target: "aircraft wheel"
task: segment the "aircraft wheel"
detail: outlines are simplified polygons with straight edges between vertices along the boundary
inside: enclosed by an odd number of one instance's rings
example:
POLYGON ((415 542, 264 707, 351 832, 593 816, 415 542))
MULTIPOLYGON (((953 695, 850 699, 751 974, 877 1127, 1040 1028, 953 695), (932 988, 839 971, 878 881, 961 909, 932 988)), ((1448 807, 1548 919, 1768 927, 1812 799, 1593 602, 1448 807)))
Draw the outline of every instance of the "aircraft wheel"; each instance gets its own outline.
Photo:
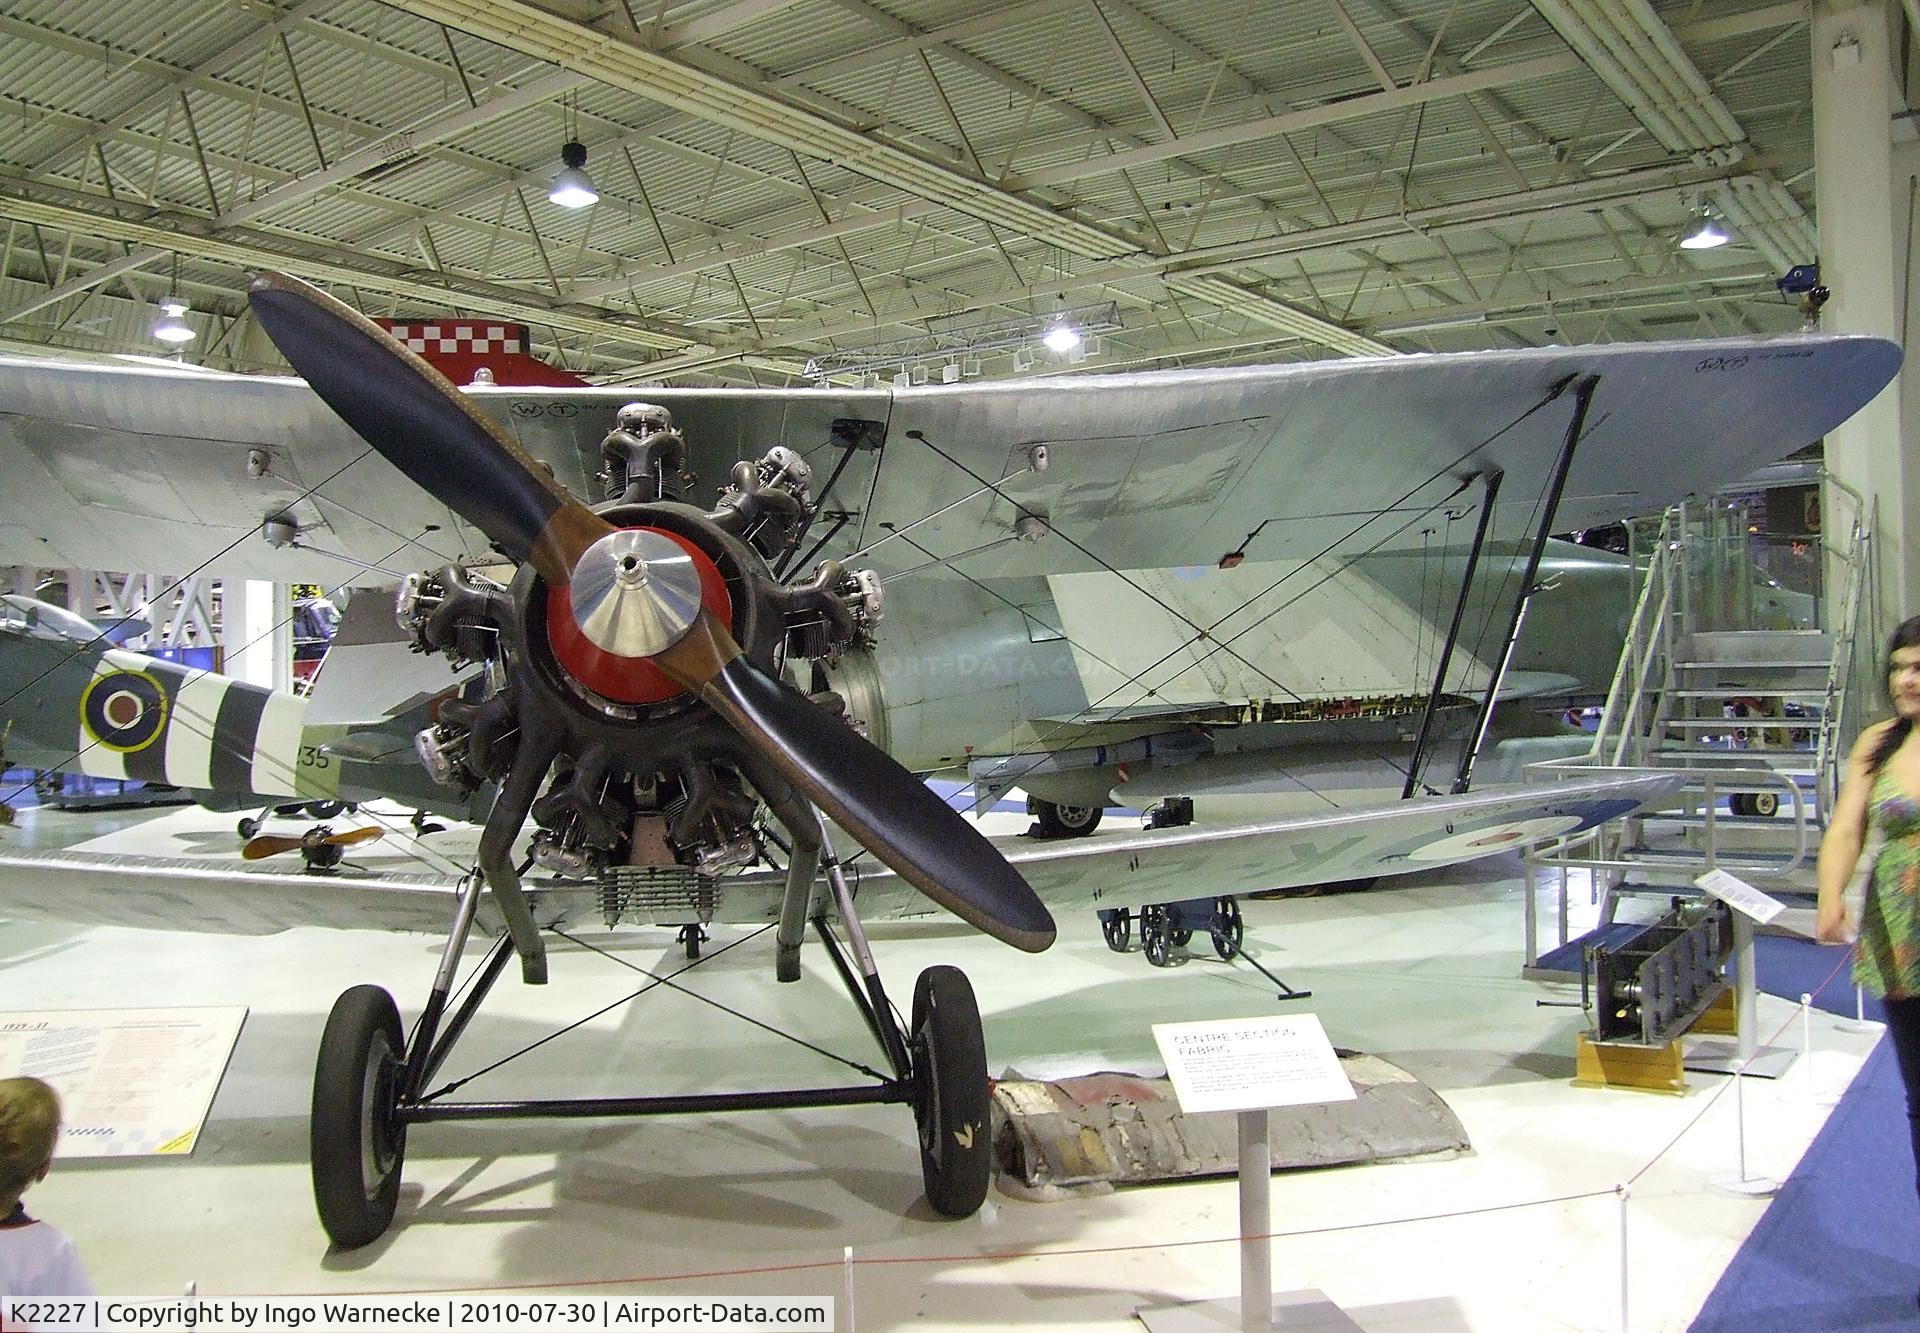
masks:
POLYGON ((306 816, 312 819, 324 821, 341 815, 347 808, 345 802, 335 801, 316 801, 307 803, 303 808, 306 816))
POLYGON ((236 824, 236 831, 242 840, 248 840, 257 835, 261 826, 261 821, 254 817, 244 817, 236 824))
POLYGON ((1237 900, 1232 898, 1217 899, 1214 920, 1212 924, 1212 941, 1217 954, 1224 960, 1230 960, 1240 952, 1244 937, 1244 923, 1237 900))
POLYGON ((1129 947, 1131 932, 1131 916, 1125 909, 1108 909, 1099 912, 1103 935, 1108 946, 1113 952, 1124 953, 1129 947))
POLYGON ((919 1133, 924 1186, 928 1202, 942 1215, 959 1218, 974 1215, 986 1197, 991 1167, 990 1097, 983 1035, 974 993, 963 971, 941 964, 924 970, 917 980, 912 1006, 911 1045, 915 1085, 914 1111, 919 1133))
POLYGON ((322 1225, 335 1245, 349 1250, 377 1240, 392 1222, 400 1189, 406 1130, 393 1116, 404 1057, 404 1041, 398 1012, 392 996, 380 986, 360 985, 343 992, 329 1015, 317 1058, 310 1128, 310 1154, 315 1198, 322 1225))
POLYGON ((1030 813, 1035 817, 1040 838, 1056 839, 1086 836, 1094 831, 1100 823, 1103 811, 1100 806, 1078 806, 1059 804, 1035 798, 1029 798, 1030 813))
POLYGON ((1730 807, 1733 814, 1743 816, 1771 817, 1777 813, 1779 806, 1779 796, 1774 791, 1734 793, 1730 798, 1730 807))
POLYGON ((1166 909, 1162 907, 1149 905, 1141 910, 1141 940, 1143 952, 1151 965, 1158 967, 1170 966, 1172 960, 1173 938, 1172 924, 1166 909))

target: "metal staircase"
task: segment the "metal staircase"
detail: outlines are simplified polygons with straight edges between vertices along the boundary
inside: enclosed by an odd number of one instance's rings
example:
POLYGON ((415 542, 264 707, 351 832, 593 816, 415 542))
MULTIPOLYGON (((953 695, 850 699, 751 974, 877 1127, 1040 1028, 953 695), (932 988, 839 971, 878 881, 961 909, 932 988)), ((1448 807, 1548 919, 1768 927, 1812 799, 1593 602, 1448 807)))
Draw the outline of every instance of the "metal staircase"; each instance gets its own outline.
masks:
MULTIPOLYGON (((1873 628, 1862 623, 1870 598, 1871 512, 1857 494, 1825 478, 1845 517, 1844 531, 1806 559, 1825 561, 1819 585, 1830 592, 1826 630, 1818 629, 1822 597, 1791 592, 1758 572, 1743 510, 1725 502, 1679 506, 1635 531, 1636 565, 1644 564, 1644 581, 1593 745, 1585 756, 1529 766, 1534 779, 1593 775, 1594 769, 1681 774, 1683 784, 1671 805, 1533 849, 1528 869, 1558 870, 1563 894, 1571 871, 1588 870, 1606 894, 1601 920, 1609 923, 1618 893, 1691 891, 1692 878, 1715 865, 1779 892, 1812 892, 1814 855, 1850 741, 1863 723, 1864 685, 1875 678, 1873 628)), ((1536 923, 1529 894, 1529 966, 1535 962, 1536 923)), ((1563 901, 1561 943, 1567 942, 1563 901)))

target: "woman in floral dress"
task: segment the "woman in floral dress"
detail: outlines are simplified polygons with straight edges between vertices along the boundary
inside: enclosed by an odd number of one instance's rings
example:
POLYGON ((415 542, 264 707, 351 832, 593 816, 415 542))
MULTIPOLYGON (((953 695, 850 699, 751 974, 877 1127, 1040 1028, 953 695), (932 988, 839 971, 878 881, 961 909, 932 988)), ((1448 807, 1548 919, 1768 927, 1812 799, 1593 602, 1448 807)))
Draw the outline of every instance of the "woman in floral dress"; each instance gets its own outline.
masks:
POLYGON ((1887 686, 1896 716, 1864 730, 1849 757, 1847 772, 1819 852, 1817 935, 1822 942, 1843 943, 1856 935, 1843 895, 1872 826, 1884 835, 1857 927, 1856 982, 1884 999, 1889 1032, 1905 1087, 1916 1163, 1916 1188, 1920 1190, 1920 729, 1920 616, 1902 622, 1888 644, 1887 686))

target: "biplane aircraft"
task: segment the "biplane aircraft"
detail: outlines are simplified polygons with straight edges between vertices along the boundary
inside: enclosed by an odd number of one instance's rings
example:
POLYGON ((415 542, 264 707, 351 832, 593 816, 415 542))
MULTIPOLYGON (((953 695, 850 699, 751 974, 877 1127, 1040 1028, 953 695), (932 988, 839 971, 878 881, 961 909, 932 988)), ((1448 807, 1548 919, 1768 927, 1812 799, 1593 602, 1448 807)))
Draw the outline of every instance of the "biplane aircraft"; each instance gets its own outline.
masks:
MULTIPOLYGON (((238 872, 166 867, 169 909, 260 929, 323 919, 454 928, 428 1001, 410 1035, 385 989, 356 986, 334 1006, 317 1067, 312 1146, 321 1218, 337 1244, 366 1244, 392 1221, 408 1127, 424 1121, 899 1101, 914 1108, 929 1201, 944 1214, 972 1213, 988 1184, 985 1054, 972 992, 957 968, 924 972, 903 1030, 888 1004, 859 920, 916 894, 1021 950, 1044 950, 1055 935, 1049 904, 1164 901, 1443 864, 1594 825, 1666 794, 1666 779, 1610 779, 1443 795, 1227 827, 1182 827, 996 849, 915 775, 962 769, 1043 792, 1052 770, 1117 779, 1165 760, 1244 759, 1261 728, 1341 726, 1357 711, 1392 712, 1409 692, 1460 711, 1512 689, 1504 644, 1407 691, 1405 626, 1379 601, 1357 634, 1337 604, 1310 598, 1361 555, 1407 552, 1473 527, 1471 553, 1662 507, 1814 440, 1878 392, 1900 361, 1892 344, 1853 337, 1591 347, 884 391, 628 390, 458 390, 375 326, 303 283, 268 274, 254 285, 255 313, 306 383, 8 363, 0 367, 0 461, 15 479, 0 527, 0 562, 179 568, 197 532, 202 571, 301 580, 344 556, 380 576, 407 569, 398 618, 413 646, 480 675, 478 694, 443 703, 422 747, 457 790, 497 786, 475 872, 455 886, 426 877, 340 877, 297 897, 260 893, 238 872), (886 1054, 891 1074, 870 1088, 462 1106, 429 1088, 486 989, 516 955, 526 980, 544 980, 543 925, 598 913, 614 919, 775 921, 777 978, 793 981, 809 921, 886 1054), (482 904, 504 929, 462 1008, 448 1012, 452 973, 482 904), (110 555, 77 517, 91 505, 117 514, 110 555), (695 475, 727 480, 712 509, 688 502, 695 475), (531 818, 533 875, 523 880, 513 852, 531 818), (1272 613, 1289 602, 1315 614, 1290 631, 1272 613), (838 856, 843 835, 880 864, 838 856)), ((8 909, 45 893, 92 902, 115 867, 46 853, 0 858, 8 909)))

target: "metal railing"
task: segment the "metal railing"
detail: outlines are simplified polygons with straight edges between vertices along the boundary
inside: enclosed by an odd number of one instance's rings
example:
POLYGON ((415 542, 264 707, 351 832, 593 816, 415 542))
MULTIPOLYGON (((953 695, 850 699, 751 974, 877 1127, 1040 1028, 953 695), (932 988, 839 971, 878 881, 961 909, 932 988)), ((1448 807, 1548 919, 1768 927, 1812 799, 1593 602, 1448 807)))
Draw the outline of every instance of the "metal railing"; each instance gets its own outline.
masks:
MULTIPOLYGON (((1650 542, 1644 535, 1654 524, 1634 530, 1635 544, 1645 556, 1640 589, 1593 743, 1583 755, 1527 765, 1529 780, 1558 781, 1594 776, 1597 768, 1619 776, 1676 775, 1682 783, 1668 804, 1535 846, 1527 851, 1527 957, 1530 968, 1537 959, 1538 902, 1531 889, 1536 869, 1561 873, 1560 937, 1566 943, 1568 875, 1585 870, 1612 895, 1628 872, 1668 869, 1693 860, 1761 880, 1786 878, 1807 866, 1833 802, 1841 764, 1869 706, 1862 693, 1873 677, 1874 628, 1863 623, 1871 617, 1873 508, 1857 492, 1828 476, 1842 538, 1827 544, 1824 569, 1813 585, 1812 604, 1829 613, 1830 650, 1811 756, 1816 777, 1811 794, 1788 774, 1766 767, 1660 765, 1659 755, 1678 689, 1675 649, 1697 631, 1782 626, 1730 623, 1724 611, 1763 604, 1753 586, 1778 591, 1782 586, 1737 553, 1738 511, 1729 506, 1677 506, 1662 516, 1650 542), (1766 850, 1723 848, 1728 830, 1717 821, 1719 799, 1728 793, 1772 792, 1787 803, 1792 816, 1767 829, 1779 842, 1766 850), (1673 836, 1648 844, 1647 824, 1664 818, 1687 821, 1673 836), (1704 571, 1688 558, 1703 541, 1707 547, 1704 571)), ((1804 573, 1806 551, 1793 552, 1793 568, 1804 573)), ((1739 750, 1729 750, 1727 763, 1738 762, 1739 750)))
POLYGON ((1866 683, 1877 677, 1873 657, 1878 641, 1877 626, 1862 623, 1873 604, 1872 530, 1877 511, 1859 492, 1829 474, 1824 478, 1829 494, 1845 501, 1850 513, 1847 542, 1839 549, 1828 543, 1827 558, 1841 574, 1842 587, 1838 617, 1832 625, 1833 649, 1823 693, 1822 713, 1815 743, 1815 765, 1822 818, 1833 808, 1846 755, 1863 724, 1868 705, 1862 696, 1866 683))

